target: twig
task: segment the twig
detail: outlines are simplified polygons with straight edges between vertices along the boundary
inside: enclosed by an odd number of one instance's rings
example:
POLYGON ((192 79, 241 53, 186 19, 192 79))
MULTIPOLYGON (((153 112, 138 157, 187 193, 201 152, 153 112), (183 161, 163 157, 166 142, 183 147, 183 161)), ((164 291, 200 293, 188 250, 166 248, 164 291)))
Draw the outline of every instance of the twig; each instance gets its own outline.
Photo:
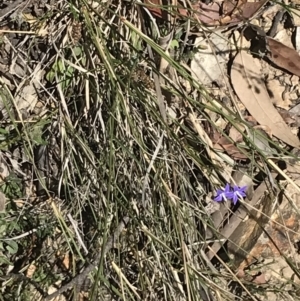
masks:
MULTIPOLYGON (((102 256, 102 252, 99 252, 99 253, 89 265, 78 275, 69 282, 63 286, 55 292, 49 295, 44 298, 45 301, 50 301, 50 300, 55 298, 66 291, 70 289, 74 286, 83 283, 86 277, 98 266, 102 256)), ((120 234, 126 225, 129 221, 129 217, 124 217, 122 221, 121 221, 113 234, 108 240, 104 248, 103 253, 103 257, 107 254, 112 247, 114 242, 116 238, 118 238, 120 234)))

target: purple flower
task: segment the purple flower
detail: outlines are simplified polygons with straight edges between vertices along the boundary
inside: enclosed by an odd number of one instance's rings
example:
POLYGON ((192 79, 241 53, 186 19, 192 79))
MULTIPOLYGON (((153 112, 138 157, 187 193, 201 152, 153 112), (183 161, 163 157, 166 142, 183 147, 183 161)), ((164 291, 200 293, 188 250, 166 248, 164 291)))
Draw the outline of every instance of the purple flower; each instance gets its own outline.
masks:
POLYGON ((236 205, 237 201, 241 198, 247 197, 245 192, 247 188, 247 186, 240 187, 235 185, 234 184, 233 188, 227 183, 224 189, 218 189, 216 194, 218 195, 213 199, 218 202, 232 200, 234 205, 236 205))
POLYGON ((235 185, 233 188, 233 189, 232 193, 231 191, 228 197, 230 199, 232 199, 234 205, 236 205, 236 204, 238 200, 238 199, 246 197, 246 193, 245 192, 247 188, 247 186, 240 187, 235 185))
POLYGON ((213 199, 218 202, 225 201, 231 198, 232 194, 231 189, 229 184, 227 183, 224 189, 218 189, 217 192, 217 196, 213 199))

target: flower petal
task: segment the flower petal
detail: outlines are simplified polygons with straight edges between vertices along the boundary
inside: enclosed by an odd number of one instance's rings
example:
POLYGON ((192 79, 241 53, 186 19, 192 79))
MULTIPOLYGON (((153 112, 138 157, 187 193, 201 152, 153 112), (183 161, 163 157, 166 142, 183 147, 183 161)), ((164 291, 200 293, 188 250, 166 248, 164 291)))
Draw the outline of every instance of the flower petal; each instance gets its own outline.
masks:
POLYGON ((215 197, 214 200, 214 201, 221 202, 223 200, 222 195, 219 195, 215 197))
POLYGON ((236 204, 238 201, 238 197, 235 193, 232 199, 234 205, 236 205, 236 204))
POLYGON ((228 193, 231 192, 231 188, 228 182, 225 187, 224 192, 228 193))

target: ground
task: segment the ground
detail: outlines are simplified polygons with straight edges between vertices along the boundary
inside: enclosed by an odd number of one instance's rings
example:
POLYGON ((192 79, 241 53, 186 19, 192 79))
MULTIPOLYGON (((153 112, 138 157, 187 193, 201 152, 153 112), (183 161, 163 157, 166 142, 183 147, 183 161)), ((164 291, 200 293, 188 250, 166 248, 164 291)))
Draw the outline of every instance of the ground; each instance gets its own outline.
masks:
POLYGON ((299 300, 299 194, 299 119, 299 4, 295 0, 278 3, 266 1, 188 1, 163 3, 159 0, 137 2, 127 1, 87 1, 17 0, 0 3, 0 264, 1 300, 239 300, 299 300))

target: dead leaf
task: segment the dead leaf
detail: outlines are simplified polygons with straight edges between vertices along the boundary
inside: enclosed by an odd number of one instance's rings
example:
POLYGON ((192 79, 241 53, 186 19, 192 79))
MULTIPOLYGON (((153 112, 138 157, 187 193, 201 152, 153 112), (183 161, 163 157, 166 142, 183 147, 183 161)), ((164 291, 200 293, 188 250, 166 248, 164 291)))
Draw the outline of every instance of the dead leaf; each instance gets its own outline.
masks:
POLYGON ((248 158, 247 155, 241 152, 228 138, 218 133, 215 133, 212 139, 214 146, 215 149, 223 150, 231 157, 236 160, 244 160, 248 158))
POLYGON ((202 23, 206 25, 215 25, 218 20, 220 20, 221 17, 220 12, 220 8, 219 4, 215 2, 209 4, 201 3, 200 1, 199 6, 200 7, 193 6, 193 8, 195 11, 199 11, 197 14, 197 15, 202 23))
POLYGON ((223 5, 223 9, 226 14, 226 16, 222 19, 220 20, 221 24, 230 24, 232 25, 237 24, 243 21, 248 20, 254 17, 257 12, 258 14, 259 10, 270 0, 264 0, 257 2, 248 2, 239 0, 235 3, 230 0, 226 0, 223 5), (228 17, 229 16, 232 18, 228 19, 228 17))
POLYGON ((234 89, 240 100, 245 106, 251 115, 256 119, 259 124, 269 127, 272 132, 272 134, 286 143, 294 147, 298 148, 300 147, 300 143, 298 139, 291 131, 273 105, 268 94, 265 84, 261 77, 261 70, 254 60, 252 56, 243 51, 235 57, 231 70, 231 79, 234 89))
POLYGON ((295 75, 300 76, 300 57, 296 50, 288 47, 280 42, 276 40, 269 37, 266 37, 266 42, 268 49, 271 53, 271 55, 270 59, 273 63, 295 75))

